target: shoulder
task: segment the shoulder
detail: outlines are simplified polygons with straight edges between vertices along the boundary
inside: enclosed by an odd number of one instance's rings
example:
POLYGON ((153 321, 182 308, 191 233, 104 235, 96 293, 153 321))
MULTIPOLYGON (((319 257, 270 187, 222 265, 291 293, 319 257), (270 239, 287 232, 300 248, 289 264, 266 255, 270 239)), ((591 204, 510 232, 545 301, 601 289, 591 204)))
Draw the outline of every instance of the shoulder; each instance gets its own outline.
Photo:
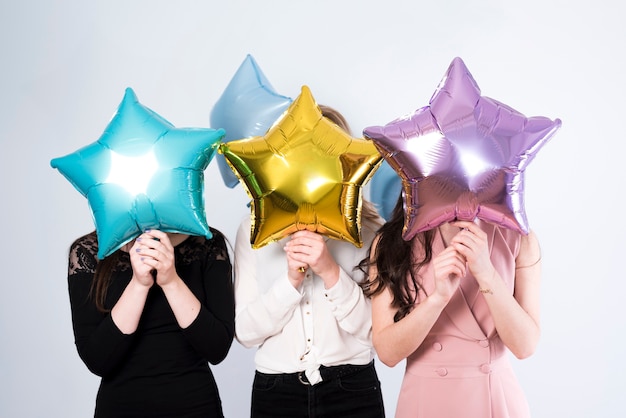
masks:
POLYGON ((515 254, 519 248, 521 240, 524 234, 516 230, 502 226, 487 222, 481 222, 481 227, 494 243, 499 241, 503 241, 515 254))
POLYGON ((537 263, 541 258, 541 251, 538 239, 534 231, 530 230, 528 234, 520 236, 520 249, 518 255, 516 259, 516 263, 521 266, 529 266, 537 263))
POLYGON ((69 252, 69 271, 71 275, 79 272, 94 272, 98 262, 97 254, 98 250, 98 244, 96 232, 94 231, 77 239, 71 244, 69 252))
POLYGON ((237 231, 237 239, 245 239, 248 241, 250 240, 252 221, 250 215, 247 215, 242 218, 238 226, 237 231))
POLYGON ((534 263, 540 259, 540 248, 538 239, 534 231, 530 231, 526 234, 520 232, 512 229, 499 226, 492 225, 494 233, 492 238, 495 244, 499 240, 503 241, 513 255, 518 265, 525 265, 534 263))
POLYGON ((96 254, 98 245, 97 235, 95 231, 91 232, 76 239, 71 245, 70 249, 77 248, 93 249, 96 254))
POLYGON ((202 236, 191 236, 178 246, 181 257, 188 262, 191 262, 195 260, 229 260, 228 251, 228 242, 223 233, 214 228, 210 228, 212 236, 210 239, 202 236))

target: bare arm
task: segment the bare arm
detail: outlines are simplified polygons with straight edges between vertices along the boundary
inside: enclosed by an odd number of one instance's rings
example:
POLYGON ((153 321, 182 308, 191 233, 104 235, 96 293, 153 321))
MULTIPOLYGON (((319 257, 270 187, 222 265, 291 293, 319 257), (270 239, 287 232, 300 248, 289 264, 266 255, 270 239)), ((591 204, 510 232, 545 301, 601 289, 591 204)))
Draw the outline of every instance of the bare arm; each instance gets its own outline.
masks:
POLYGON ((122 333, 127 334, 132 334, 137 330, 138 324, 144 308, 148 292, 151 286, 142 284, 134 276, 127 286, 119 299, 111 311, 112 320, 122 333))
MULTIPOLYGON (((168 235, 162 231, 152 230, 141 235, 137 241, 135 253, 139 255, 143 264, 156 271, 156 282, 162 289, 180 327, 185 329, 197 318, 202 304, 176 272, 175 266, 174 247, 168 235)), ((184 235, 175 235, 173 239, 179 241, 188 237, 184 235)))
POLYGON ((152 267, 144 263, 140 251, 140 239, 135 241, 129 251, 133 273, 131 280, 111 311, 111 318, 120 331, 125 334, 131 334, 136 331, 144 308, 148 293, 154 283, 154 279, 151 273, 152 267))
POLYGON ((541 274, 540 251, 538 241, 534 233, 530 232, 527 236, 522 236, 520 250, 516 260, 516 272, 514 294, 510 294, 503 281, 489 260, 486 249, 486 237, 476 224, 469 222, 458 222, 454 225, 467 229, 457 234, 450 244, 467 258, 468 266, 484 293, 489 308, 499 335, 503 342, 516 357, 521 359, 533 355, 540 336, 540 278, 541 274))
MULTIPOLYGON (((435 273, 436 289, 432 294, 426 297, 407 315, 395 323, 394 318, 397 308, 392 306, 392 294, 388 287, 372 298, 373 330, 373 343, 379 358, 386 365, 392 367, 415 351, 421 345, 459 285, 460 279, 465 273, 465 266, 464 261, 453 249, 446 249, 433 259, 435 273)), ((374 263, 370 267, 370 277, 374 278, 378 274, 374 263)), ((375 255, 375 247, 378 241, 374 242, 371 253, 375 255)))

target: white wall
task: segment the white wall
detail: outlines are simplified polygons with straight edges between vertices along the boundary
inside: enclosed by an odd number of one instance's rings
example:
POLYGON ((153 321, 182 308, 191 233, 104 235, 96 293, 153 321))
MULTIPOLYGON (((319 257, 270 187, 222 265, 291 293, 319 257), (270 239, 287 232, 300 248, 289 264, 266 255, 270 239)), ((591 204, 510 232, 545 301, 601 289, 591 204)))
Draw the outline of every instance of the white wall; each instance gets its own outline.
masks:
MULTIPOLYGON (((544 264, 542 340, 534 357, 514 363, 535 417, 624 417, 624 352, 625 310, 623 196, 625 82, 623 5, 611 0, 442 1, 304 0, 245 1, 81 0, 4 0, 0 5, 0 221, 6 233, 0 253, 0 417, 86 417, 92 414, 98 379, 89 373, 76 354, 72 335, 66 283, 67 248, 74 238, 94 228, 86 201, 59 173, 49 167, 49 160, 96 141, 121 101, 125 87, 133 87, 141 102, 179 127, 207 127, 211 108, 246 55, 252 54, 279 93, 296 98, 303 83, 309 86, 318 102, 342 109, 357 133, 367 126, 381 124, 426 105, 453 57, 462 57, 485 95, 501 101, 526 114, 562 118, 563 127, 526 170, 526 210, 531 226, 541 238, 544 264)), ((252 353, 235 343, 226 361, 215 369, 227 417, 247 417, 253 368, 252 353)), ((214 160, 207 170, 206 195, 209 222, 233 240, 237 221, 248 212, 243 188, 225 188, 214 160)), ((388 412, 392 417, 403 366, 391 370, 378 363, 388 412)))

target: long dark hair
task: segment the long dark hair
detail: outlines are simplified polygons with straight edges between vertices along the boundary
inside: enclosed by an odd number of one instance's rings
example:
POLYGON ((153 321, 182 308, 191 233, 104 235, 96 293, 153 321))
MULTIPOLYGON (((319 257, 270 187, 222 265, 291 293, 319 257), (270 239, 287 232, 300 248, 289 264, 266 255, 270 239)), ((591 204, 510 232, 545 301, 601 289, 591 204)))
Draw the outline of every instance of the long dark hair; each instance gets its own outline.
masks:
POLYGON ((102 312, 111 311, 105 307, 105 302, 108 290, 113 274, 114 268, 119 265, 119 260, 121 256, 122 250, 119 249, 110 255, 99 261, 94 272, 94 276, 90 291, 90 297, 93 299, 98 310, 102 312))
POLYGON ((375 252, 371 255, 371 247, 367 258, 360 263, 361 269, 367 273, 369 265, 376 265, 377 275, 368 279, 364 284, 363 289, 366 296, 371 297, 380 293, 388 287, 393 296, 392 304, 397 310, 393 320, 398 321, 408 314, 412 309, 417 297, 420 287, 417 278, 419 270, 432 260, 432 245, 434 237, 434 229, 419 233, 410 241, 405 241, 402 237, 405 217, 402 194, 398 199, 390 218, 378 231, 375 252), (416 239, 419 246, 414 254, 413 249, 416 239))
POLYGON ((81 274, 92 275, 91 283, 88 298, 94 302, 98 310, 102 312, 109 312, 105 307, 105 302, 108 288, 114 271, 119 268, 122 254, 122 250, 118 250, 103 259, 98 259, 97 255, 98 249, 98 239, 97 232, 94 230, 76 239, 71 245, 69 251, 68 276, 72 276, 76 274, 81 274))

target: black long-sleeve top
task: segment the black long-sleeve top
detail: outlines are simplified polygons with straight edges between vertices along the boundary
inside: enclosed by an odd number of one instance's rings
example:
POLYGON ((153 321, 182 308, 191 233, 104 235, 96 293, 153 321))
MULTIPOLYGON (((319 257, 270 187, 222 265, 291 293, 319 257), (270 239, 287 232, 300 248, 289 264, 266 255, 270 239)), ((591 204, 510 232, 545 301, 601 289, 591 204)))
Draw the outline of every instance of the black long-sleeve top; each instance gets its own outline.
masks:
MULTIPOLYGON (((202 237, 190 237, 175 247, 176 272, 201 302, 201 309, 195 320, 184 330, 179 326, 161 288, 155 285, 150 289, 137 331, 129 335, 123 334, 114 323, 109 312, 100 312, 89 293, 97 263, 97 241, 94 233, 79 238, 70 249, 68 282, 75 341, 79 355, 90 371, 102 378, 96 402, 96 417, 146 416, 207 417, 222 416, 221 403, 216 385, 208 363, 216 364, 222 361, 228 353, 234 337, 234 298, 232 284, 232 271, 224 236, 213 229, 214 238, 208 240, 202 237)), ((119 250, 106 297, 105 308, 110 311, 130 281, 132 274, 129 255, 119 250)))

